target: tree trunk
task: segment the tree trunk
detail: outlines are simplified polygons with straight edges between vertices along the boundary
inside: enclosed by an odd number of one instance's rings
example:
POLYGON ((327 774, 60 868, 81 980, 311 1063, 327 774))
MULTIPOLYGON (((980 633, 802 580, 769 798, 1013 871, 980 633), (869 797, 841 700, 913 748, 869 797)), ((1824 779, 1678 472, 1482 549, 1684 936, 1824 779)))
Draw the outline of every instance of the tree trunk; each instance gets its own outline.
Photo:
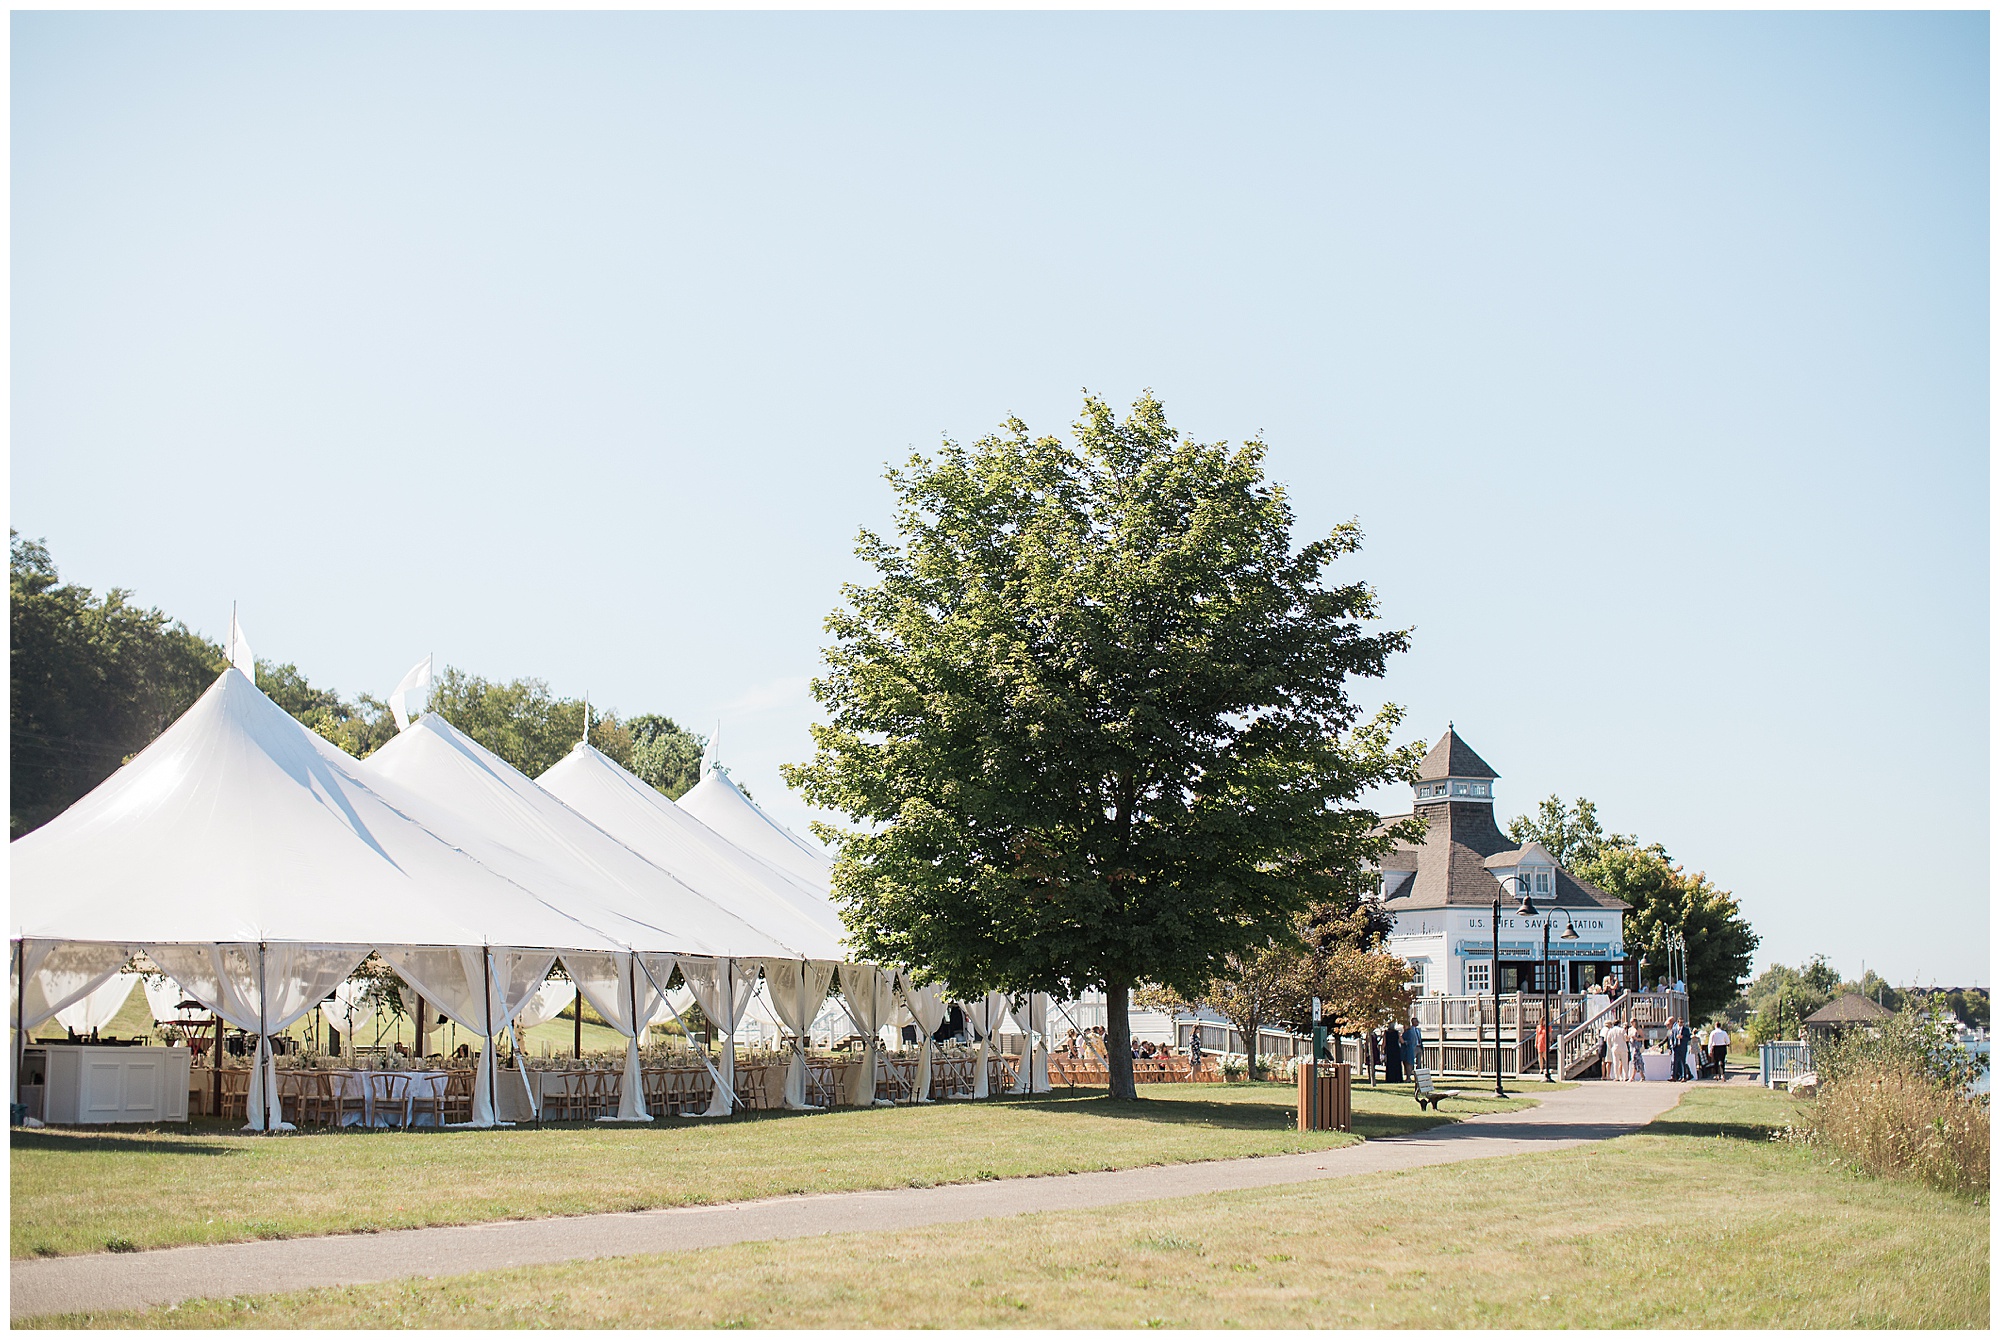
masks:
POLYGON ((1126 984, 1106 983, 1106 1046, 1109 1076, 1109 1096, 1114 1099, 1136 1100, 1136 1091, 1132 1064, 1129 1013, 1129 988, 1126 984))
POLYGON ((1245 1036, 1246 1050, 1246 1081, 1256 1081, 1259 1076, 1259 1045, 1258 1032, 1261 1021, 1254 1015, 1247 1021, 1249 1026, 1245 1036))

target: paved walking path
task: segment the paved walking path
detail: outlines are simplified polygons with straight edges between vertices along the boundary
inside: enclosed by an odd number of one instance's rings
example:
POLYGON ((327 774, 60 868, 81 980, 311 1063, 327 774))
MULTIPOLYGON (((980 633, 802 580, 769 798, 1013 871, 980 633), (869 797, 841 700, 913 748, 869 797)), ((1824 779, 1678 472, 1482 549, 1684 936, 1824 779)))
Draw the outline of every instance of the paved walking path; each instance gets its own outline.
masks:
POLYGON ((222 1297, 448 1275, 525 1265, 687 1250, 750 1241, 914 1228, 1026 1213, 1095 1207, 1335 1178, 1515 1154, 1563 1149, 1632 1132, 1674 1105, 1685 1090, 1682 1085, 1589 1083, 1548 1095, 1532 1110, 1484 1115, 1406 1135, 1320 1152, 910 1189, 783 1197, 718 1205, 164 1249, 131 1254, 99 1254, 12 1262, 10 1316, 133 1309, 201 1297, 222 1297))

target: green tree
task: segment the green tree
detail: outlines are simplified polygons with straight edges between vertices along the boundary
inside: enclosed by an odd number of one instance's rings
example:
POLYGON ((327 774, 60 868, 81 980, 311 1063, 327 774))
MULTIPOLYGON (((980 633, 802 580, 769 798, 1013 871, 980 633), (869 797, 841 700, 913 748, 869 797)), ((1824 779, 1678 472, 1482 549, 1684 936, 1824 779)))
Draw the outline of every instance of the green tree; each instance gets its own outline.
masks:
POLYGON ((1627 955, 1646 955, 1652 968, 1665 970, 1669 932, 1680 931, 1687 944, 1689 1007, 1695 1019, 1723 1010, 1739 992, 1759 939, 1743 915, 1734 895, 1713 885, 1704 873, 1689 873, 1674 862, 1662 846, 1656 844, 1643 848, 1627 845, 1602 847, 1596 856, 1571 869, 1573 873, 1632 906, 1622 921, 1627 955))
POLYGON ((261 690, 291 716, 356 758, 365 758, 396 735, 395 722, 386 704, 363 693, 353 704, 343 700, 336 690, 314 688, 293 663, 277 664, 260 659, 257 666, 257 683, 261 690))
MULTIPOLYGON (((457 728, 533 779, 560 760, 583 737, 584 701, 555 697, 543 679, 527 678, 504 683, 483 679, 448 665, 436 678, 429 697, 429 706, 457 728)), ((634 739, 615 714, 592 708, 590 743, 625 767, 631 765, 634 739)))
POLYGON ((1568 871, 1633 906, 1623 919, 1627 953, 1647 956, 1649 969, 1666 970, 1669 932, 1680 931, 1687 943, 1690 1009, 1697 1019, 1723 1010, 1734 1002, 1759 939, 1746 920, 1734 895, 1715 886, 1703 873, 1687 873, 1659 843, 1642 846, 1635 836, 1604 831, 1594 802, 1579 797, 1572 808, 1553 795, 1541 802, 1535 815, 1511 819, 1506 830, 1515 842, 1537 841, 1568 871))
POLYGON ((1121 422, 1103 401, 1087 397, 1073 446, 1014 421, 968 450, 954 443, 887 476, 898 497, 899 546, 863 530, 857 549, 879 580, 844 588, 847 605, 829 617, 828 673, 813 685, 830 721, 814 727, 816 757, 784 773, 811 801, 861 821, 852 831, 817 826, 840 845, 833 876, 862 952, 946 978, 957 991, 1104 989, 1114 1097, 1131 1099, 1128 991, 1147 981, 1190 995, 1284 933, 1291 917, 1392 841, 1355 799, 1371 786, 1410 778, 1419 749, 1392 747, 1393 708, 1366 723, 1345 690, 1349 676, 1379 676, 1407 633, 1370 630, 1377 602, 1367 585, 1323 586, 1324 569, 1361 541, 1352 522, 1294 551, 1287 497, 1263 478, 1264 446, 1185 442, 1149 394, 1121 422))
POLYGON ((625 725, 632 739, 630 771, 672 799, 678 799, 700 780, 700 765, 706 739, 680 727, 671 718, 654 714, 644 714, 630 719, 625 725))
POLYGON ((1841 983, 1837 994, 1855 993, 1893 1012, 1903 1009, 1904 995, 1873 970, 1865 970, 1858 981, 1841 983))
POLYGON ((1805 972, 1779 963, 1768 968, 1745 989, 1744 1002, 1750 1035, 1755 1042, 1798 1037, 1801 1022, 1829 1000, 1829 983, 1837 986, 1838 978, 1820 956, 1805 972))
POLYGON ((10 531, 10 835, 16 837, 43 824, 97 785, 189 708, 225 666, 221 649, 158 610, 137 606, 128 590, 113 589, 100 598, 84 587, 63 583, 46 545, 10 531))
POLYGON ((1840 988, 1841 978, 1824 954, 1814 954, 1799 974, 1804 983, 1828 999, 1840 988))
POLYGON ((1608 834, 1601 828, 1595 805, 1589 799, 1579 798, 1573 810, 1552 794, 1541 802, 1535 816, 1517 816, 1506 826, 1509 837, 1517 843, 1537 842, 1564 868, 1574 873, 1581 864, 1594 860, 1605 848, 1637 846, 1636 839, 1628 835, 1608 834))

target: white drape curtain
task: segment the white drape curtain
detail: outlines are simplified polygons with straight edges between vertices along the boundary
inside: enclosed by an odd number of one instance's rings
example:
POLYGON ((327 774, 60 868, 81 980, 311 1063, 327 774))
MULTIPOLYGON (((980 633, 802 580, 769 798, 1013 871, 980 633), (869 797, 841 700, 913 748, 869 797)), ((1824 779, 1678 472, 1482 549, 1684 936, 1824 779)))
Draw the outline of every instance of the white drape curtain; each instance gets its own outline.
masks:
POLYGON ((989 1059, 992 1049, 992 1040, 1003 1027, 1013 1019, 1012 1001, 1004 993, 989 992, 977 1002, 969 1003, 966 1008, 974 1023, 979 1035, 974 1084, 974 1098, 990 1097, 989 1070, 989 1059))
POLYGON ((376 1009, 375 1002, 367 995, 371 983, 350 979, 339 984, 324 1004, 323 1011, 331 1026, 339 1030, 347 1048, 351 1052, 355 1042, 355 1033, 373 1020, 376 1009))
POLYGON ((628 1038, 628 1044, 618 1112, 602 1120, 647 1122, 652 1120, 644 1104, 638 1040, 659 1005, 658 994, 650 979, 640 970, 633 953, 564 953, 563 961, 578 991, 612 1028, 628 1038))
POLYGON ((725 1116, 730 1112, 735 1084, 735 1035, 757 984, 757 960, 677 957, 676 962, 701 1011, 723 1035, 719 1061, 720 1079, 706 1116, 725 1116))
POLYGON ((351 946, 224 944, 208 946, 148 945, 147 956, 197 999, 232 1025, 258 1035, 254 1069, 246 1104, 246 1130, 291 1129, 282 1119, 276 1071, 268 1039, 296 1022, 334 990, 366 956, 366 948, 351 946))
POLYGON ((1048 1017, 1051 1001, 1047 993, 1035 992, 1029 995, 1014 1015, 1017 1025, 1027 1034, 1022 1062, 1013 1091, 1037 1094, 1050 1093, 1048 1070, 1048 1017))
POLYGON ((865 965, 842 963, 839 967, 839 979, 843 1000, 858 1032, 863 1036, 866 1055, 863 1077, 850 1098, 851 1106, 868 1107, 874 1104, 880 1063, 880 1032, 890 1021, 896 1006, 895 977, 894 972, 865 965))
POLYGON ((942 1025, 949 1003, 943 991, 934 985, 918 985, 905 973, 898 973, 898 986, 903 1000, 917 1026, 919 1033, 919 1053, 914 1085, 913 1102, 930 1103, 933 1048, 933 1035, 942 1025))
POLYGON ((22 1036, 54 1017, 59 1010, 89 994, 119 972, 133 952, 129 945, 26 940, 17 943, 10 986, 10 1012, 22 1036))
POLYGON ((765 983, 774 1009, 782 1026, 792 1034, 792 1052, 787 1070, 783 1105, 794 1110, 809 1110, 805 1056, 811 1026, 828 994, 835 967, 833 962, 789 959, 764 959, 762 963, 765 983))
POLYGON ((545 980, 556 959, 554 952, 497 948, 460 947, 382 949, 381 956, 408 982, 460 1024, 484 1036, 469 1126, 488 1127, 498 1124, 492 1095, 497 1078, 496 1041, 545 980))
POLYGON ((551 979, 544 982, 522 1007, 513 1022, 514 1028, 523 1032, 556 1017, 578 995, 574 982, 560 979, 551 979))
POLYGON ((142 976, 141 981, 147 1000, 149 1010, 155 1022, 179 1021, 185 1018, 185 1012, 180 1008, 181 1002, 193 999, 177 981, 165 974, 156 974, 149 976, 142 976))
POLYGON ((108 979, 88 994, 72 1002, 56 1012, 55 1021, 66 1029, 82 1034, 109 1024, 124 1006, 139 978, 137 973, 120 972, 108 979))
POLYGON ((539 1118, 539 1104, 533 1088, 528 1079, 525 1066, 526 1046, 526 1031, 555 1017, 577 996, 574 982, 551 978, 541 984, 517 1013, 511 1023, 515 1041, 515 1066, 511 1072, 520 1088, 526 1110, 539 1118))

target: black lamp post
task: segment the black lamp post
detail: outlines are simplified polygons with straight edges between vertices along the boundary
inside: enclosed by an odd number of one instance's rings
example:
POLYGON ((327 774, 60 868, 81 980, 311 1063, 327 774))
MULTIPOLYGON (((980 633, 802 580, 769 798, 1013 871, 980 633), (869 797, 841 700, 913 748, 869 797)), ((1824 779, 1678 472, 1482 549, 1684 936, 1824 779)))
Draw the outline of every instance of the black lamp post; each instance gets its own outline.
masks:
MULTIPOLYGON (((1550 932, 1549 918, 1545 917, 1542 936, 1543 943, 1542 962, 1543 1000, 1542 1021, 1548 1040, 1552 1044, 1556 1041, 1555 1030, 1550 1023, 1550 991, 1551 971, 1549 950, 1550 932)), ((1559 938, 1566 940, 1575 940, 1580 937, 1567 910, 1556 908, 1566 916, 1566 929, 1559 938)), ((1549 1083, 1552 1079, 1548 1048, 1543 1048, 1544 1081, 1549 1083)))
MULTIPOLYGON (((1499 971, 1500 955, 1499 925, 1502 908, 1502 898, 1497 894, 1492 905, 1492 953, 1490 986, 1494 1004, 1495 1044, 1495 1097, 1506 1098, 1502 1076, 1501 1012, 1499 971)), ((1502 891, 1510 881, 1522 884, 1522 902, 1516 910, 1518 915, 1533 916, 1538 912, 1533 904, 1526 878, 1520 875, 1510 875, 1497 880, 1502 891)), ((1521 1021, 1517 1009, 1517 1035, 1521 1021)))

